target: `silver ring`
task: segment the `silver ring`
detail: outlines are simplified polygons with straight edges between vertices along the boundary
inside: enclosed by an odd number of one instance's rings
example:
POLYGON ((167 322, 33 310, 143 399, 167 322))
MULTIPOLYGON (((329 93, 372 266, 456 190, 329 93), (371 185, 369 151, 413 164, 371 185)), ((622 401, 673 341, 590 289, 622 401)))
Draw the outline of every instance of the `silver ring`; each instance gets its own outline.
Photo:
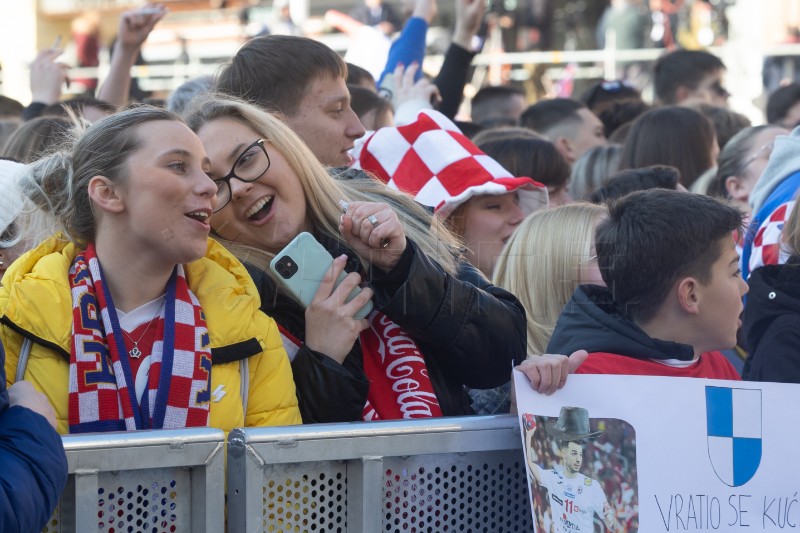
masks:
POLYGON ((375 215, 374 214, 369 216, 368 215, 367 220, 374 226, 372 227, 377 227, 379 224, 379 222, 375 215))

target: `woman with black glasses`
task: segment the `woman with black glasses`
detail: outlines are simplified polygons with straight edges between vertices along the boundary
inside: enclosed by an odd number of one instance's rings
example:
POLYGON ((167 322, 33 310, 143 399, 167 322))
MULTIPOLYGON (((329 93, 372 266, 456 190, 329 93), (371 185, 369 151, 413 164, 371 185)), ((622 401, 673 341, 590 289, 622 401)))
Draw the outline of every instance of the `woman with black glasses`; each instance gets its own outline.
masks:
MULTIPOLYGON (((295 134, 277 118, 249 104, 231 99, 213 98, 196 103, 186 120, 203 142, 211 160, 211 175, 217 185, 217 208, 210 221, 214 233, 251 266, 262 293, 262 308, 284 327, 304 422, 322 422, 408 418, 472 414, 463 386, 490 388, 508 381, 512 364, 525 358, 525 320, 523 308, 512 295, 496 287, 461 259, 458 241, 431 214, 408 197, 353 169, 346 179, 334 180, 295 134), (266 262, 302 231, 311 233, 336 259, 307 309, 278 290, 267 273, 266 262), (370 297, 376 310, 365 319, 353 317, 370 297), (349 303, 346 298, 363 280, 370 285, 349 303), (332 282, 343 271, 350 272, 337 289, 332 282)), ((561 369, 561 360, 546 367, 548 388, 561 369)))

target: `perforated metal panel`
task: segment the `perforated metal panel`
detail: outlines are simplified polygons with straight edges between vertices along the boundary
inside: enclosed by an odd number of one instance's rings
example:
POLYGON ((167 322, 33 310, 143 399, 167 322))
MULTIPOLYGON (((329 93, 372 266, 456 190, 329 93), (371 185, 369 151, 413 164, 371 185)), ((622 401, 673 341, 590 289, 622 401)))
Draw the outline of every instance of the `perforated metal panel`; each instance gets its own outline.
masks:
POLYGON ((385 490, 383 496, 383 525, 385 531, 399 533, 461 531, 494 533, 532 530, 524 467, 517 452, 483 452, 479 454, 451 454, 385 459, 385 490))
POLYGON ((397 533, 474 531, 487 533, 529 531, 533 529, 526 483, 526 475, 517 418, 513 416, 494 416, 339 424, 274 428, 241 428, 230 432, 228 446, 228 529, 229 533, 278 532, 397 533))
POLYGON ((344 532, 347 519, 347 471, 344 463, 318 463, 300 465, 294 464, 275 466, 269 465, 265 467, 262 495, 263 512, 262 531, 281 533, 304 531, 344 532))
POLYGON ((224 431, 208 428, 72 435, 63 437, 70 475, 58 506, 43 530, 47 533, 82 533, 96 531, 103 533, 134 533, 218 532, 224 529, 224 431))
POLYGON ((190 506, 186 489, 189 485, 189 470, 159 469, 160 470, 131 471, 121 474, 107 473, 100 476, 98 494, 98 531, 109 533, 174 533, 178 531, 188 531, 191 523, 190 506))

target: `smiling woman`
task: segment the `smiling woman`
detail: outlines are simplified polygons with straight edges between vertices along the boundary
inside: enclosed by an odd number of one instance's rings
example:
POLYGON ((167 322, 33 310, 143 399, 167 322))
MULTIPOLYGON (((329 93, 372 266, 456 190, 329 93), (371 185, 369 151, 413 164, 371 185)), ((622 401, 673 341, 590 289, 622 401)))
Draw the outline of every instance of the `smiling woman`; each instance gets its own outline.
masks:
POLYGON ((61 226, 62 233, 47 238, 8 269, 0 293, 0 337, 7 350, 5 369, 10 382, 27 378, 46 395, 56 409, 59 433, 71 433, 208 426, 229 430, 241 426, 294 424, 300 421, 289 363, 274 322, 258 310, 258 297, 244 266, 209 237, 211 218, 219 192, 207 174, 211 166, 199 138, 176 116, 163 110, 141 106, 106 118, 80 132, 72 145, 22 169, 19 184, 24 195, 36 208, 38 220, 51 219, 40 227, 61 226))
POLYGON ((211 160, 210 175, 217 185, 217 210, 210 220, 213 231, 252 265, 251 271, 260 287, 263 310, 277 319, 294 354, 292 365, 304 422, 326 422, 464 415, 473 413, 464 393, 464 385, 488 388, 508 381, 511 364, 524 356, 525 320, 521 305, 510 293, 496 287, 460 257, 458 240, 427 209, 365 174, 352 169, 335 180, 289 127, 272 115, 239 100, 217 97, 199 101, 189 113, 186 121, 200 137, 211 160), (301 232, 309 232, 336 258, 307 308, 279 291, 261 256, 277 254, 301 232), (355 316, 370 298, 376 310, 363 320, 355 316), (363 280, 370 284, 351 300, 346 298, 363 280), (338 288, 332 283, 345 269, 348 273, 338 288), (398 364, 404 375, 397 376, 398 364))

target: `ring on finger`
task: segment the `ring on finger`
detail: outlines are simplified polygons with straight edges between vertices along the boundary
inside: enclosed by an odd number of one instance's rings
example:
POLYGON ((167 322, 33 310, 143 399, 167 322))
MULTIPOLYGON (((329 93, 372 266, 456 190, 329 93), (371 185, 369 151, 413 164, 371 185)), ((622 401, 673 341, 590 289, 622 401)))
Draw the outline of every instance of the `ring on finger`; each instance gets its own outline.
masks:
POLYGON ((377 227, 379 224, 379 222, 377 218, 374 214, 367 216, 367 220, 374 226, 372 227, 377 227))

